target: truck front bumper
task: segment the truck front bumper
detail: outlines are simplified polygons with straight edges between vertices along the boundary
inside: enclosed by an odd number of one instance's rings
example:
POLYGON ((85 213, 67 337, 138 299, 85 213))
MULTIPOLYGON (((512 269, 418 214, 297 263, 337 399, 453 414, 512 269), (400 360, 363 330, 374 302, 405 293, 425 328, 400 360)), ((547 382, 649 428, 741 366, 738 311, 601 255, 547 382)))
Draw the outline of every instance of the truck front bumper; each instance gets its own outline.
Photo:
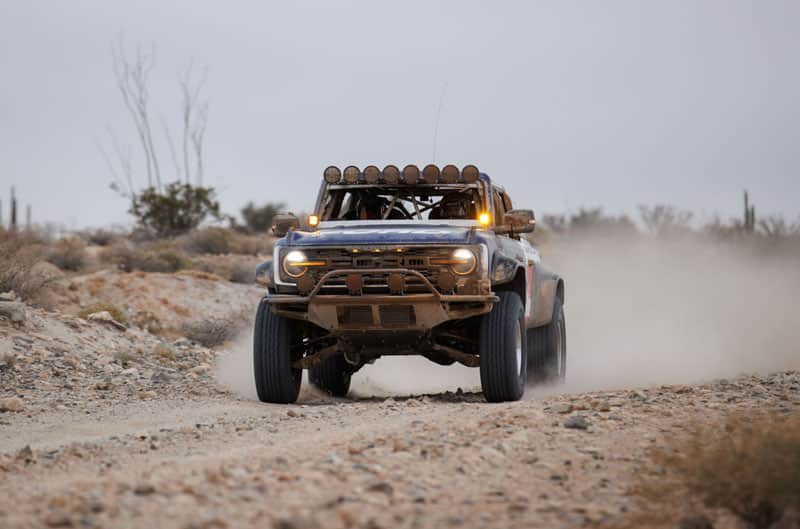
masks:
POLYGON ((491 293, 488 281, 477 282, 477 294, 442 294, 420 271, 404 268, 391 269, 350 269, 330 271, 323 275, 306 295, 290 295, 282 294, 270 295, 267 299, 274 313, 291 318, 308 321, 335 334, 351 334, 372 331, 425 332, 447 321, 464 319, 490 312, 498 297, 491 293), (392 294, 364 294, 359 291, 359 278, 365 274, 386 274, 387 283, 402 284, 400 279, 411 275, 420 281, 428 292, 405 294, 400 287, 392 294), (342 276, 347 278, 349 294, 320 294, 321 289, 331 280, 342 276))

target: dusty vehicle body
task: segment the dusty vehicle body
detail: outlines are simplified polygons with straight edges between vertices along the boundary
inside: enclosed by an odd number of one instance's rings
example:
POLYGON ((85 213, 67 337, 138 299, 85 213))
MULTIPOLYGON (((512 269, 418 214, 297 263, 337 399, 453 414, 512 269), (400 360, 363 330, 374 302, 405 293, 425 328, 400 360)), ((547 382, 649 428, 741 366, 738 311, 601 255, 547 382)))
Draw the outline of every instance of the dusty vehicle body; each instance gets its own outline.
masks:
POLYGON ((401 172, 392 165, 380 171, 372 165, 361 171, 351 165, 341 174, 335 167, 327 168, 307 230, 300 229, 292 216, 277 217, 275 231, 284 237, 277 241, 271 267, 265 267, 268 290, 259 307, 254 340, 254 361, 259 398, 272 402, 291 402, 297 398, 301 369, 310 369, 311 382, 334 395, 347 394, 351 375, 366 364, 388 355, 421 355, 444 366, 456 362, 481 369, 483 391, 489 401, 516 400, 522 396, 528 375, 539 381, 564 379, 566 364, 563 279, 543 266, 538 251, 521 235, 534 229, 533 211, 513 209, 507 192, 472 165, 464 168, 427 166, 422 172, 410 165, 401 172))

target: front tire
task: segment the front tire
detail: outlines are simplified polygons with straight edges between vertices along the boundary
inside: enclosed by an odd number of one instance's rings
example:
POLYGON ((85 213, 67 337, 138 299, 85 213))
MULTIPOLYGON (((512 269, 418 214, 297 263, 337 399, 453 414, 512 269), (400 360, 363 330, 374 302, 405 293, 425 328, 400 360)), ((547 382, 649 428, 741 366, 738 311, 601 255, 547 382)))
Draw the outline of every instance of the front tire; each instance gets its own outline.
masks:
POLYGON ((551 322, 545 326, 529 330, 529 348, 530 356, 528 364, 529 370, 529 378, 536 382, 546 383, 561 382, 565 381, 566 371, 566 325, 562 301, 557 296, 554 301, 553 316, 551 322))
POLYGON ((296 402, 299 393, 303 371, 292 367, 291 345, 296 337, 296 323, 286 318, 273 314, 266 299, 262 299, 257 310, 254 332, 254 371, 256 388, 259 400, 263 402, 284 404, 296 402))
POLYGON ((480 331, 479 346, 481 383, 484 396, 488 402, 516 401, 520 399, 524 393, 527 371, 527 343, 522 302, 518 294, 510 291, 502 291, 498 293, 500 299, 489 313, 482 317, 480 331))
POLYGON ((349 365, 345 359, 343 354, 325 359, 318 365, 309 369, 309 380, 312 385, 329 394, 336 397, 345 397, 349 391, 352 373, 349 365))

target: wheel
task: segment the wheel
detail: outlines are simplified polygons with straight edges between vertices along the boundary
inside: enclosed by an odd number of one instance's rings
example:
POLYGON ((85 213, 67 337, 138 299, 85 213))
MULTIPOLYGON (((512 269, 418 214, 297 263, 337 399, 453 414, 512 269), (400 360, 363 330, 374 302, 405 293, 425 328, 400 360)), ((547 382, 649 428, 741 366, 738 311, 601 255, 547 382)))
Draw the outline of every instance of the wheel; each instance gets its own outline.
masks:
POLYGON ((479 346, 481 384, 484 396, 488 402, 516 401, 521 398, 525 390, 527 355, 523 308, 519 295, 509 291, 502 291, 498 293, 500 300, 494 306, 491 312, 482 317, 480 329, 479 346))
POLYGON ((566 328, 565 317, 562 302, 557 297, 554 302, 553 318, 549 324, 529 331, 529 349, 528 374, 530 379, 536 382, 563 382, 566 374, 566 328))
POLYGON ((291 345, 296 337, 296 324, 292 320, 273 314, 266 299, 262 299, 257 310, 254 332, 254 370, 256 387, 259 400, 263 402, 280 403, 291 403, 296 401, 300 390, 302 370, 293 368, 292 364, 291 345))
POLYGON ((351 379, 351 369, 342 354, 326 359, 318 365, 309 369, 309 380, 314 386, 331 395, 338 397, 345 397, 349 391, 351 379))

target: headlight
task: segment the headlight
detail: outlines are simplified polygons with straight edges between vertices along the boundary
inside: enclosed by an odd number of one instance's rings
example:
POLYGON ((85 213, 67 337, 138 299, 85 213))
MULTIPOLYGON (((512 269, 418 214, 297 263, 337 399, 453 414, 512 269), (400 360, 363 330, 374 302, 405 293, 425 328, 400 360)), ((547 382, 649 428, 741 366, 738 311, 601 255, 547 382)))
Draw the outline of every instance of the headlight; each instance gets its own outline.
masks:
POLYGON ((291 278, 298 278, 303 276, 306 272, 308 267, 324 266, 326 261, 309 261, 306 256, 302 251, 294 250, 287 253, 283 260, 283 269, 291 278))
POLYGON ((453 272, 458 275, 467 275, 473 272, 476 268, 477 260, 473 252, 466 248, 459 248, 454 250, 449 259, 439 259, 430 261, 433 264, 450 265, 453 272))

